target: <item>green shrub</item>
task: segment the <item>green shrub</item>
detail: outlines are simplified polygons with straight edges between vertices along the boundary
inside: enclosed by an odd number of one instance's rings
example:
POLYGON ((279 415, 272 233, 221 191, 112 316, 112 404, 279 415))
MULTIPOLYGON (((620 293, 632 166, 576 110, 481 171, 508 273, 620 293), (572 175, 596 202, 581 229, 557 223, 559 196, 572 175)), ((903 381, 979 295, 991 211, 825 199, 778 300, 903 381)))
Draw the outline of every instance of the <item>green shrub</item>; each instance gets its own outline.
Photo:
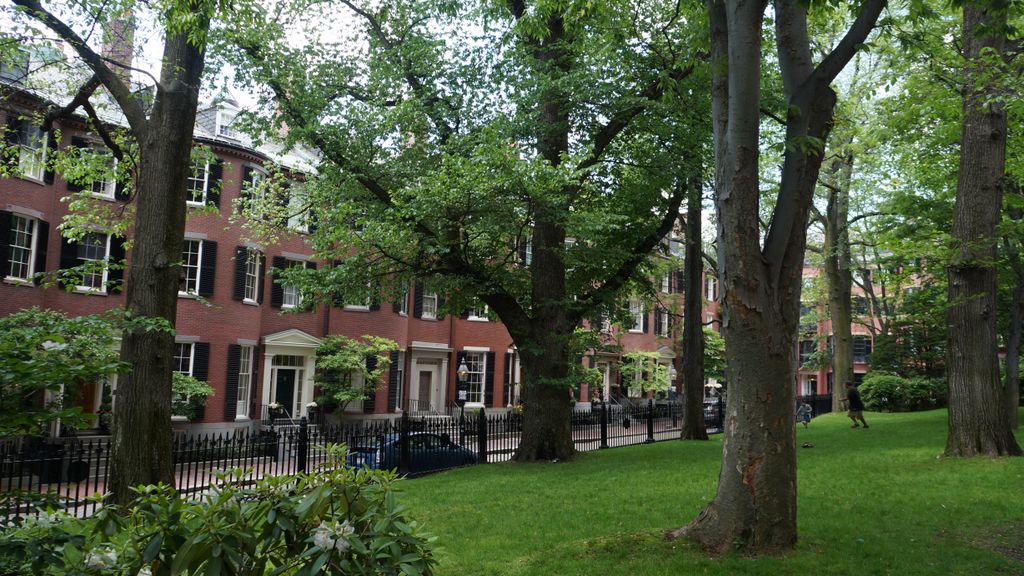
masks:
POLYGON ((83 519, 51 511, 0 532, 0 574, 111 575, 262 575, 266 574, 307 575, 433 575, 434 563, 431 541, 396 502, 392 486, 397 476, 392 472, 344 467, 344 447, 331 447, 329 467, 314 473, 265 478, 248 488, 232 480, 243 476, 242 470, 234 470, 196 500, 186 499, 166 485, 137 488, 139 496, 127 510, 106 506, 93 517, 83 519))
POLYGON ((875 411, 903 412, 925 410, 944 406, 946 401, 946 385, 943 379, 923 377, 905 378, 884 372, 873 372, 868 374, 860 388, 861 395, 867 409, 875 411))

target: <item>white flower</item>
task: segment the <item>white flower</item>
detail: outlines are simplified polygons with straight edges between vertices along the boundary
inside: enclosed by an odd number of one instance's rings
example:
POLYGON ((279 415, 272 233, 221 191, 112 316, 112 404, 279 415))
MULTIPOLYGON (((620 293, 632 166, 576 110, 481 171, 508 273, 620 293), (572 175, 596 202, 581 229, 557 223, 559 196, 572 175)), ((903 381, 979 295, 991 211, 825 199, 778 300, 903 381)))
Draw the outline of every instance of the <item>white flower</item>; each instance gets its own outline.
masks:
POLYGON ((282 405, 276 402, 272 402, 267 405, 268 410, 269 409, 279 409, 282 405))
POLYGON ((312 401, 308 403, 307 402, 306 407, 309 409, 317 408, 318 406, 318 404, 314 401, 312 401))
POLYGON ((347 538, 355 532, 355 528, 349 524, 347 520, 343 523, 330 525, 323 523, 317 528, 313 536, 313 544, 323 551, 329 551, 333 549, 342 554, 348 551, 351 545, 347 538))
POLYGON ((56 350, 62 350, 67 348, 67 344, 47 340, 41 344, 42 348, 47 351, 56 350))
POLYGON ((328 551, 335 547, 336 541, 333 537, 334 533, 333 530, 325 524, 322 523, 317 529, 313 537, 314 546, 315 545, 323 551, 328 551))
POLYGON ((115 567, 117 563, 117 555, 115 550, 109 547, 101 547, 89 552, 84 561, 86 567, 99 570, 109 569, 115 567))

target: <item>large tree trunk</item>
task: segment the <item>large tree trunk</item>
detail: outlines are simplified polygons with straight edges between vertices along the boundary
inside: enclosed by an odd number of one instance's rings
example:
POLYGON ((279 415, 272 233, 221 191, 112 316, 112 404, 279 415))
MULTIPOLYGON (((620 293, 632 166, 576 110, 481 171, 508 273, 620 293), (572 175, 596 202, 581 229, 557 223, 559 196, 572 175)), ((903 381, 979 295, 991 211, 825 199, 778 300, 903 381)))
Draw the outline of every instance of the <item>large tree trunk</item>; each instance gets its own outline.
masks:
POLYGON ((833 412, 841 412, 845 398, 845 382, 853 382, 852 317, 851 305, 852 291, 852 278, 850 266, 848 217, 849 191, 853 166, 853 154, 840 150, 832 165, 832 183, 827 187, 828 193, 824 232, 824 266, 828 288, 828 301, 834 344, 832 406, 833 412))
POLYGON ((683 350, 682 364, 683 380, 683 411, 681 439, 688 440, 708 440, 703 410, 704 368, 704 336, 703 332, 701 279, 703 268, 701 238, 701 186, 697 183, 690 186, 687 199, 685 268, 683 350))
POLYGON ((557 315, 542 321, 532 320, 529 333, 516 339, 522 362, 524 389, 524 412, 522 437, 513 459, 519 462, 570 459, 576 453, 571 435, 571 414, 573 399, 569 392, 568 383, 570 354, 568 345, 571 331, 561 330, 557 315))
POLYGON ((829 85, 868 35, 885 2, 868 0, 845 37, 817 68, 812 66, 805 5, 795 0, 776 0, 775 15, 778 59, 789 106, 785 141, 804 145, 787 146, 772 220, 762 248, 759 221, 759 151, 761 32, 766 4, 741 0, 708 0, 711 29, 717 208, 719 216, 719 276, 723 292, 723 320, 729 387, 721 467, 717 496, 691 524, 668 535, 690 537, 712 552, 721 552, 735 545, 755 554, 790 549, 796 542, 796 476, 793 413, 797 365, 795 352, 807 221, 836 99, 829 85))
MULTIPOLYGON (((131 319, 161 319, 174 327, 186 212, 185 193, 204 56, 203 50, 191 44, 185 33, 167 39, 161 84, 145 134, 135 134, 139 145, 135 231, 127 284, 126 307, 131 319)), ((128 487, 159 482, 174 485, 170 405, 174 334, 165 330, 146 330, 144 326, 124 332, 121 353, 122 360, 131 364, 131 372, 119 376, 114 415, 110 489, 117 503, 126 503, 134 497, 128 487)))
POLYGON ((955 242, 953 260, 949 267, 949 290, 947 371, 949 386, 949 427, 946 450, 948 456, 1000 455, 1020 455, 1021 451, 1007 422, 998 362, 996 288, 996 230, 1000 217, 1006 149, 1007 114, 995 86, 981 75, 993 72, 983 61, 982 52, 990 50, 1001 55, 1005 49, 1006 12, 989 9, 988 3, 966 2, 964 8, 963 43, 965 67, 964 117, 961 134, 961 155, 952 235, 955 242))

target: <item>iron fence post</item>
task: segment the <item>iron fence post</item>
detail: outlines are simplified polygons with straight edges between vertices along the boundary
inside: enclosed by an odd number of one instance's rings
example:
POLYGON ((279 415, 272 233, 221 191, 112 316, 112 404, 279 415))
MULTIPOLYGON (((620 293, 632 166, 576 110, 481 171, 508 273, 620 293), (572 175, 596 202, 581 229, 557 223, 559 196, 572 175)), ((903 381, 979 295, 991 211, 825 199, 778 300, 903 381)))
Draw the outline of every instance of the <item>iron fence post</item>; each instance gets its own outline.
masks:
POLYGON ((304 415, 300 420, 299 425, 299 430, 297 446, 297 461, 296 465, 298 472, 303 473, 307 472, 307 465, 309 442, 309 437, 308 420, 304 415))
POLYGON ((485 409, 480 410, 477 429, 478 441, 479 462, 484 464, 487 463, 488 424, 485 409))
POLYGON ((599 448, 604 449, 609 448, 608 441, 608 409, 607 402, 601 402, 601 416, 600 420, 601 438, 601 442, 599 448))
POLYGON ((648 399, 647 420, 647 443, 652 443, 655 441, 654 434, 654 403, 653 399, 648 399))
POLYGON ((402 416, 400 428, 399 451, 399 471, 403 473, 407 473, 409 468, 410 454, 410 448, 409 444, 410 436, 410 422, 408 412, 404 412, 402 416))

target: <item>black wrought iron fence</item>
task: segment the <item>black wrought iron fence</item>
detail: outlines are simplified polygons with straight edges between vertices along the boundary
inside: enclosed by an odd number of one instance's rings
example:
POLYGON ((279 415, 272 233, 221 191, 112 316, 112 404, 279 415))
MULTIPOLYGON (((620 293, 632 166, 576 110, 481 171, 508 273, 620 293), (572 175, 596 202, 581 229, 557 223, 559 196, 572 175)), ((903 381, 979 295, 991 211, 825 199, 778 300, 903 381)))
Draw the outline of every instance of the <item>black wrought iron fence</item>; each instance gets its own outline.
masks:
MULTIPOLYGON (((241 481, 254 481, 262 477, 314 470, 328 459, 324 448, 330 443, 345 443, 350 447, 349 464, 398 469, 400 473, 416 476, 467 464, 500 462, 510 459, 519 445, 523 427, 523 415, 516 411, 488 414, 481 410, 468 410, 452 416, 431 415, 412 417, 408 413, 396 420, 370 420, 331 426, 312 424, 304 418, 295 425, 277 420, 261 429, 209 434, 177 435, 172 446, 176 486, 183 493, 201 492, 216 482, 217 476, 231 470, 242 470, 241 481)), ((77 515, 93 514, 103 502, 90 496, 106 493, 110 467, 110 439, 71 439, 23 440, 0 443, 0 519, 35 514, 41 500, 77 515)), ((652 400, 636 404, 595 404, 573 411, 570 420, 572 439, 578 452, 647 443, 679 438, 682 408, 675 402, 656 403, 652 400)), ((724 404, 720 399, 704 403, 706 425, 710 433, 720 431, 724 404)))

